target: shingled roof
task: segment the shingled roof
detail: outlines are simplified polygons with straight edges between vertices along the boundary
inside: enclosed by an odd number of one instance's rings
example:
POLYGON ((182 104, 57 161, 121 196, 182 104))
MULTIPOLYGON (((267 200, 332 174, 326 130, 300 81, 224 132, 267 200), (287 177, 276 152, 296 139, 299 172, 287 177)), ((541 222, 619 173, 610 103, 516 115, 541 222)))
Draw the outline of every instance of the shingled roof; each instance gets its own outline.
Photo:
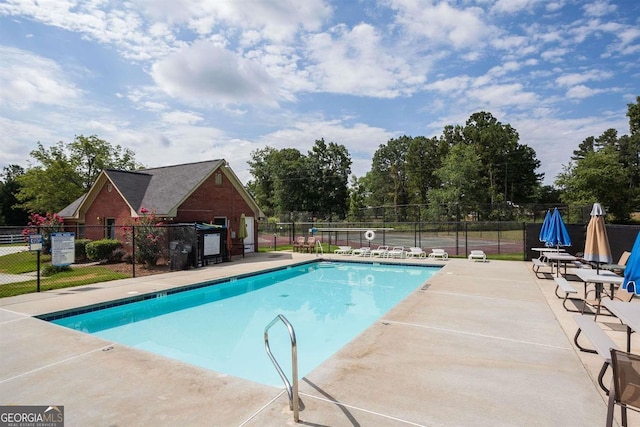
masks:
MULTIPOLYGON (((91 193, 102 186, 105 180, 109 180, 122 196, 131 209, 139 214, 142 207, 150 211, 154 211, 157 216, 164 217, 176 216, 178 207, 216 170, 226 165, 226 161, 222 159, 193 163, 168 166, 135 171, 127 171, 107 169, 102 172, 88 193, 84 195, 62 210, 59 214, 64 217, 78 218, 83 203, 88 200, 92 200, 91 193)), ((226 167, 226 173, 231 179, 238 190, 248 197, 250 205, 255 207, 257 213, 262 214, 259 208, 246 192, 238 179, 230 169, 226 167)))

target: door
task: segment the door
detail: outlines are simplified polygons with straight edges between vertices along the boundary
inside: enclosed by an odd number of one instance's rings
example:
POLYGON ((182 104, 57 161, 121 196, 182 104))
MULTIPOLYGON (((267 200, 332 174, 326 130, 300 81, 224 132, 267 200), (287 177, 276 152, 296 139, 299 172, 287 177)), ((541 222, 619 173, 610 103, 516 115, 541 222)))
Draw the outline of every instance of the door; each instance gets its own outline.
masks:
POLYGON ((256 252, 257 250, 254 239, 255 235, 254 230, 254 217, 245 217, 246 224, 247 236, 243 241, 244 245, 244 252, 256 252))

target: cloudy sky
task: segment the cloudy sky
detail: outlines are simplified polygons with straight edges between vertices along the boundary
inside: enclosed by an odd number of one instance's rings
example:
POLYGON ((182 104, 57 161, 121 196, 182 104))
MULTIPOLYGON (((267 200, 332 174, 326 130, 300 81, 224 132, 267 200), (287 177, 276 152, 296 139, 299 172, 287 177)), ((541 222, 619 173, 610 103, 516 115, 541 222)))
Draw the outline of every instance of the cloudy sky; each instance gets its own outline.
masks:
POLYGON ((94 135, 135 151, 136 159, 148 167, 224 158, 245 184, 250 177, 247 165, 251 152, 262 147, 296 148, 305 154, 320 137, 347 147, 354 163, 351 171, 360 177, 370 170, 373 153, 390 139, 401 135, 439 137, 445 125, 463 124, 473 112, 486 111, 518 131, 521 143, 535 148, 547 185, 552 183, 581 141, 611 128, 628 134, 627 107, 640 93, 640 0, 128 0, 3 0, 0 4, 0 168, 12 163, 28 167, 29 153, 40 142, 48 146, 58 141, 71 142, 76 135, 94 135))

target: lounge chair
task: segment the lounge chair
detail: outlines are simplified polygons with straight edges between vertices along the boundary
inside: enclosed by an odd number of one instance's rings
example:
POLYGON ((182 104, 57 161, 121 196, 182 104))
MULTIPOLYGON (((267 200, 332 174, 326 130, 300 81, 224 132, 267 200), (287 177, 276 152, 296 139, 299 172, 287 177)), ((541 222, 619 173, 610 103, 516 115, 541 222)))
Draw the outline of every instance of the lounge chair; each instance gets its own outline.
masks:
POLYGON ((299 236, 294 242, 292 246, 292 249, 294 252, 297 251, 301 252, 302 248, 304 247, 306 238, 303 236, 299 236))
POLYGON ((372 252, 370 247, 363 247, 361 248, 352 250, 351 253, 352 256, 360 256, 364 257, 368 256, 372 256, 371 253, 372 252))
POLYGON ((352 251, 352 247, 350 246, 339 246, 338 249, 334 250, 334 254, 345 255, 347 255, 351 253, 352 251))
POLYGON ((429 258, 436 259, 436 258, 444 260, 448 259, 448 253, 443 249, 432 249, 432 251, 428 256, 429 258))
POLYGON ((482 262, 486 262, 486 254, 481 250, 472 250, 468 256, 468 260, 470 261, 475 260, 481 260, 482 262))
POLYGON ((406 252, 407 257, 427 258, 427 253, 420 248, 418 247, 409 247, 407 253, 406 252))
POLYGON ((389 250, 389 247, 385 245, 378 246, 378 247, 379 248, 371 250, 371 256, 375 256, 384 257, 389 250))
POLYGON ((406 256, 406 252, 403 246, 395 246, 390 250, 389 250, 381 256, 392 258, 405 258, 406 256))

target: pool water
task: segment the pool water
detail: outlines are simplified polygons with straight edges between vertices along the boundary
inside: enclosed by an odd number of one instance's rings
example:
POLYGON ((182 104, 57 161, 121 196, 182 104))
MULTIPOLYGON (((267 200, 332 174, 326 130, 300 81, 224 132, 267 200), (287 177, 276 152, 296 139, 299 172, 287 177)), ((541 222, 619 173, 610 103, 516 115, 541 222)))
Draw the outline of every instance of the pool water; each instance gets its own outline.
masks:
MULTIPOLYGON (((162 293, 150 299, 56 319, 53 323, 95 335, 107 340, 152 352, 223 373, 274 386, 283 385, 265 351, 263 335, 265 326, 280 313, 293 325, 296 334, 299 377, 303 377, 355 337, 434 274, 439 268, 377 264, 316 262, 206 286, 167 295, 162 293)), ((285 324, 277 323, 269 331, 270 348, 285 372, 291 375, 291 343, 285 324)))

